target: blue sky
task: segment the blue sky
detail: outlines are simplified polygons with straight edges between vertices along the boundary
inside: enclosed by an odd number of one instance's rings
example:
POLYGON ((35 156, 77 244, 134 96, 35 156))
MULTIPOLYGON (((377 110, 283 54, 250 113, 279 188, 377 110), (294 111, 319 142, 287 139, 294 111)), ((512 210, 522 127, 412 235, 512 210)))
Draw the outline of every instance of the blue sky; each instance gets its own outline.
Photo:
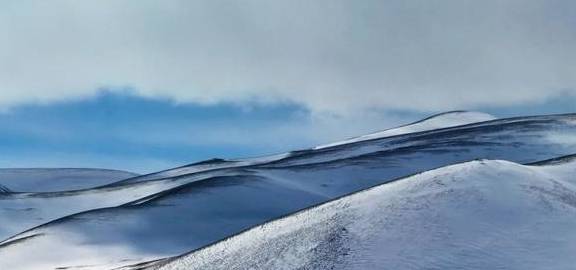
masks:
POLYGON ((135 95, 132 90, 111 91, 101 90, 94 97, 43 104, 29 104, 16 106, 0 114, 0 147, 4 153, 0 159, 0 167, 94 167, 122 169, 140 172, 151 172, 216 157, 233 158, 256 156, 304 148, 399 123, 406 117, 419 118, 420 113, 396 112, 382 115, 381 121, 388 124, 371 126, 363 121, 359 123, 345 123, 351 119, 335 116, 315 117, 303 106, 291 103, 279 104, 244 103, 240 104, 228 103, 205 105, 190 103, 178 103, 169 99, 148 98, 135 95))
POLYGON ((454 0, 434 1, 372 0, 360 1, 338 0, 323 1, 213 0, 122 0, 70 1, 5 0, 0 5, 0 123, 0 167, 103 167, 148 172, 214 157, 244 157, 290 150, 341 139, 414 121, 434 113, 460 109, 484 111, 499 116, 571 112, 576 111, 576 1, 556 0, 454 0))
POLYGON ((290 134, 280 130, 284 126, 306 128, 308 112, 301 107, 289 104, 272 106, 223 104, 214 106, 187 104, 178 104, 166 99, 155 99, 138 97, 127 92, 114 93, 103 91, 94 97, 86 99, 40 105, 21 105, 0 114, 0 145, 4 153, 0 163, 1 167, 43 167, 47 166, 68 167, 101 167, 134 170, 142 172, 166 168, 213 157, 224 157, 228 158, 257 155, 311 145, 315 139, 290 134))
MULTIPOLYGON (((373 112, 383 117, 370 119, 365 125, 355 125, 349 122, 367 121, 363 119, 331 117, 316 120, 305 107, 294 104, 265 105, 261 104, 233 104, 201 105, 190 103, 176 103, 168 99, 143 98, 126 91, 103 91, 91 98, 42 105, 38 104, 21 105, 0 114, 0 147, 3 151, 0 167, 98 167, 130 170, 143 173, 177 166, 213 157, 232 158, 263 155, 303 148, 377 130, 420 119, 431 113, 400 111, 373 112)), ((568 97, 558 97, 541 103, 501 108, 475 108, 500 116, 512 116, 528 114, 576 112, 576 99, 568 97)))

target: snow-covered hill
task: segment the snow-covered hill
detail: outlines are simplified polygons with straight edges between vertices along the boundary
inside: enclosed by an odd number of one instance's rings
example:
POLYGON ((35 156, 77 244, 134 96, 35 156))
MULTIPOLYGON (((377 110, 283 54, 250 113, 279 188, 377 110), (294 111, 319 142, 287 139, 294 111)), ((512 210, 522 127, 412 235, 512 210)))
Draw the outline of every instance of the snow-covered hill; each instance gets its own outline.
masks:
MULTIPOLYGON (((373 133, 343 141, 336 142, 316 147, 313 149, 332 148, 335 146, 343 145, 352 143, 411 133, 451 127, 487 121, 497 119, 494 116, 480 112, 464 111, 452 111, 431 116, 422 120, 395 128, 373 133)), ((172 177, 205 171, 225 168, 242 167, 253 165, 264 164, 282 160, 298 153, 298 151, 295 152, 254 158, 235 160, 230 160, 216 159, 200 162, 186 166, 176 168, 124 180, 118 183, 126 183, 150 180, 155 179, 172 177)))
POLYGON ((66 168, 36 168, 32 169, 0 169, 0 185, 14 192, 47 192, 64 191, 91 188, 119 181, 125 179, 137 176, 137 174, 123 171, 102 169, 66 168))
POLYGON ((435 115, 419 121, 406 125, 357 137, 342 141, 315 147, 318 149, 334 146, 350 143, 398 135, 431 130, 481 122, 493 120, 497 118, 487 113, 467 111, 452 111, 435 115))
POLYGON ((6 193, 0 194, 0 216, 3 220, 0 224, 0 239, 5 239, 24 230, 32 228, 62 217, 81 212, 102 208, 117 206, 132 202, 171 188, 178 187, 177 183, 166 181, 163 182, 151 181, 117 187, 108 187, 80 190, 60 192, 24 193, 6 193))
POLYGON ((576 264, 576 259, 573 255, 576 251, 576 180, 572 177, 576 171, 576 160, 539 166, 525 166, 506 161, 481 160, 449 166, 359 192, 257 227, 211 246, 178 258, 154 264, 148 269, 169 270, 217 269, 344 269, 348 270, 391 269, 572 269, 576 264))
POLYGON ((172 256, 210 244, 256 225, 341 196, 416 173, 448 165, 480 158, 509 160, 520 163, 527 163, 576 153, 576 115, 554 115, 503 119, 430 130, 420 129, 416 132, 336 144, 331 146, 292 152, 268 157, 242 160, 212 160, 144 176, 131 178, 96 188, 66 192, 11 194, 0 195, 0 217, 11 222, 0 224, 0 231, 10 238, 0 243, 0 269, 45 269, 81 267, 85 269, 105 269, 172 256), (30 254, 38 254, 34 260, 25 260, 30 254))

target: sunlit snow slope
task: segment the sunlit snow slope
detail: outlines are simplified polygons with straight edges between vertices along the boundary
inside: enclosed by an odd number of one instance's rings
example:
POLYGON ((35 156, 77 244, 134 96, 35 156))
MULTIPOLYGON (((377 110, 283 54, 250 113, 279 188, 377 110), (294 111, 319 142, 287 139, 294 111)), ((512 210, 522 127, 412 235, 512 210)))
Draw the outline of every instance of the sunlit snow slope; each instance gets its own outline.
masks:
POLYGON ((474 123, 492 120, 497 118, 486 113, 466 111, 450 111, 452 112, 441 113, 413 123, 395 128, 385 130, 353 138, 343 141, 315 147, 319 149, 333 146, 356 142, 392 136, 410 133, 437 129, 450 127, 474 123))
POLYGON ((573 176, 576 172, 576 162, 572 160, 551 165, 525 166, 506 161, 482 160, 445 167, 386 184, 339 199, 257 227, 234 237, 179 258, 156 264, 149 269, 170 270, 219 269, 344 269, 348 270, 391 269, 571 269, 576 265, 576 182, 573 176))
POLYGON ((0 243, 0 269, 53 269, 58 268, 105 269, 174 256, 215 242, 254 226, 314 205, 357 191, 416 173, 448 165, 480 158, 508 160, 519 163, 527 163, 576 153, 576 115, 552 115, 501 119, 450 127, 407 133, 337 144, 333 146, 297 151, 275 156, 242 160, 211 160, 140 177, 136 177, 95 188, 66 192, 10 194, 0 193, 0 232, 5 240, 0 243), (28 260, 30 254, 37 254, 34 260, 28 260))

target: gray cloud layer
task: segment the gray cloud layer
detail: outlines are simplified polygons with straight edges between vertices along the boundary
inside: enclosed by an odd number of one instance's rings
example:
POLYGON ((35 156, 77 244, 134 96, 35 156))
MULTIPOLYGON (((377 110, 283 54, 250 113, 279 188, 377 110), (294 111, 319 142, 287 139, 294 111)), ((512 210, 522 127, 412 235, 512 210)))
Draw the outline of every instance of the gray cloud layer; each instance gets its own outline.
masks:
POLYGON ((535 101, 559 94, 576 93, 576 0, 443 0, 385 1, 322 0, 268 1, 263 0, 151 1, 102 0, 96 1, 29 1, 13 0, 0 3, 0 104, 4 107, 26 102, 43 102, 88 96, 101 87, 133 87, 140 95, 170 97, 178 101, 208 103, 225 101, 242 102, 249 100, 268 102, 287 100, 304 104, 313 110, 342 113, 370 108, 425 110, 442 110, 482 105, 504 105, 535 101))

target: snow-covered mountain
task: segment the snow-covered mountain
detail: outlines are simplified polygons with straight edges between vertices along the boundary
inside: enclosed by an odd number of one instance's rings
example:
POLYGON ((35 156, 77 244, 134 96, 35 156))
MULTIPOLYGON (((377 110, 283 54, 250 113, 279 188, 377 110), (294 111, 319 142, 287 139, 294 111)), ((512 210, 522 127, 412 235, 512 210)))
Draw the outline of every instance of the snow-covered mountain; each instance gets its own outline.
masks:
POLYGON ((550 165, 525 166, 507 161, 481 160, 445 167, 382 185, 317 206, 275 221, 264 224, 216 244, 181 257, 156 263, 146 269, 170 270, 219 269, 227 270, 244 269, 342 269, 350 270, 395 269, 572 269, 576 264, 576 259, 573 255, 576 251, 576 180, 572 177, 576 171, 576 160, 572 159, 550 165))
MULTIPOLYGON (((0 209, 0 214, 8 220, 0 227, 0 239, 6 238, 20 231, 34 227, 55 219, 69 215, 94 209, 118 206, 151 196, 164 191, 192 181, 197 181, 217 176, 227 176, 226 168, 236 168, 271 163, 299 153, 295 152, 285 154, 241 160, 210 160, 182 167, 138 177, 131 177, 113 184, 105 185, 99 188, 61 192, 56 191, 48 192, 57 189, 64 190, 79 187, 78 183, 85 185, 92 185, 99 181, 103 184, 109 183, 111 176, 133 176, 125 173, 115 171, 97 170, 59 169, 22 169, 6 170, 3 180, 9 187, 14 187, 14 190, 23 191, 34 189, 43 193, 29 193, 7 194, 0 198, 4 207, 0 209), (149 181, 157 179, 172 179, 182 175, 187 175, 183 181, 149 181)), ((477 118, 475 113, 454 112, 436 116, 444 118, 451 114, 455 114, 462 118, 470 114, 469 122, 477 118)), ((302 205, 294 204, 294 209, 290 208, 289 210, 299 209, 302 205)), ((435 116, 420 122, 434 121, 435 116)), ((319 197, 319 201, 325 200, 319 197)))
POLYGON ((81 212, 102 208, 117 206, 132 202, 171 188, 178 187, 178 183, 167 181, 160 182, 156 181, 149 181, 130 185, 126 185, 120 188, 116 187, 104 187, 89 189, 59 192, 23 193, 14 193, 12 192, 0 194, 0 215, 2 219, 0 226, 0 238, 5 239, 24 230, 32 228, 62 217, 81 212))
MULTIPOLYGON (((350 139, 344 141, 336 142, 313 148, 316 149, 328 148, 335 146, 370 140, 404 134, 451 127, 456 126, 487 121, 497 119, 494 116, 480 112, 464 111, 452 111, 431 116, 422 120, 395 128, 389 129, 350 139)), ((286 153, 268 156, 237 160, 232 160, 214 159, 176 168, 137 177, 126 179, 118 183, 126 183, 144 181, 154 179, 165 178, 217 169, 237 167, 243 167, 252 165, 265 164, 285 159, 298 153, 298 151, 291 153, 286 153)))
POLYGON ((137 176, 138 175, 130 172, 104 169, 74 168, 61 168, 57 169, 49 168, 35 168, 33 169, 0 169, 0 186, 4 186, 9 190, 15 192, 49 192, 64 191, 91 188, 119 181, 125 179, 137 176))
POLYGON ((409 124, 395 128, 385 130, 357 137, 342 141, 316 147, 317 149, 350 143, 386 137, 410 133, 437 129, 463 125, 468 124, 487 121, 496 119, 496 117, 486 113, 466 111, 452 111, 431 116, 422 120, 409 124))
POLYGON ((7 221, 0 225, 0 237, 7 240, 0 242, 0 269, 62 269, 78 267, 85 269, 108 269, 173 256, 211 244, 257 225, 348 194, 413 174, 449 165, 481 158, 504 160, 519 163, 529 163, 576 153, 576 114, 524 117, 491 120, 489 116, 473 113, 454 112, 433 117, 401 128, 396 131, 321 147, 254 159, 234 160, 215 159, 144 176, 138 176, 93 188, 62 192, 30 193, 0 193, 0 216, 7 221), (37 254, 34 260, 27 260, 30 254, 37 254), (458 121, 441 120, 453 118, 458 121))

